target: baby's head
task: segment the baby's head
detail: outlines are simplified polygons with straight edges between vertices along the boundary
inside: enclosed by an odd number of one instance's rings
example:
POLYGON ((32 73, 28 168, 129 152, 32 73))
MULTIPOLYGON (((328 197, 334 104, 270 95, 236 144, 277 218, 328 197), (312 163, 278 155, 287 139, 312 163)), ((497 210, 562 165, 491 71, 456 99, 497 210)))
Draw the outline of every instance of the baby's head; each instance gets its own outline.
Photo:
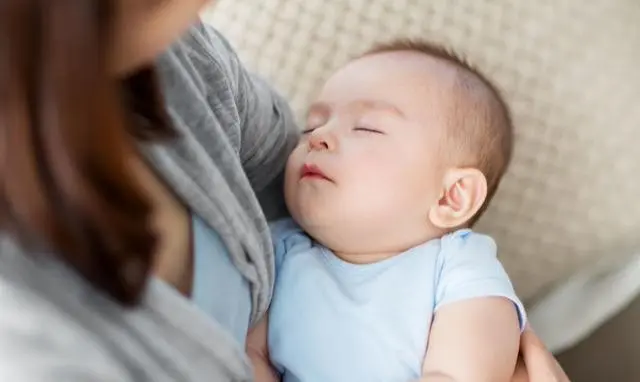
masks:
POLYGON ((513 144, 513 130, 508 108, 497 90, 482 74, 443 48, 423 42, 398 41, 377 47, 338 70, 326 82, 309 110, 304 135, 288 161, 285 192, 287 204, 294 218, 315 239, 337 252, 357 254, 397 253, 458 228, 472 225, 482 213, 491 199, 510 161, 513 144))

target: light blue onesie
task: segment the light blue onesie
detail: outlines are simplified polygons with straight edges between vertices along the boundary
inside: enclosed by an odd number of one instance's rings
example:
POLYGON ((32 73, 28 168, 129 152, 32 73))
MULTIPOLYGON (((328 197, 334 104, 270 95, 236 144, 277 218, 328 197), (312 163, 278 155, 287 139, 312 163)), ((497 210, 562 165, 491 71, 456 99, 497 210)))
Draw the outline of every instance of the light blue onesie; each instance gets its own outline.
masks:
POLYGON ((329 250, 315 242, 290 220, 281 220, 272 225, 276 257, 276 281, 274 295, 270 309, 268 341, 271 360, 286 382, 302 381, 307 382, 406 382, 420 378, 432 316, 440 307, 453 302, 476 297, 501 296, 513 301, 518 311, 522 328, 526 320, 525 311, 496 255, 496 244, 490 237, 467 230, 461 230, 416 247, 402 254, 374 264, 356 265, 342 261, 329 250))

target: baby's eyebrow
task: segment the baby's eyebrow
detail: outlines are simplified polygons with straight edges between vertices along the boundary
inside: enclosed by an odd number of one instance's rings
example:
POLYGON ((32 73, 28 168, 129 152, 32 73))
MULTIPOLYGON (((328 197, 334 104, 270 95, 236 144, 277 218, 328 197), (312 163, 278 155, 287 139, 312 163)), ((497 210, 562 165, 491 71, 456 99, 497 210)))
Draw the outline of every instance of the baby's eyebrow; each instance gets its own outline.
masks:
MULTIPOLYGON (((405 114, 396 106, 388 102, 380 100, 356 100, 349 104, 361 108, 388 111, 402 118, 406 118, 405 114)), ((331 114, 332 106, 328 103, 321 101, 317 101, 310 105, 307 112, 307 116, 314 115, 327 115, 331 114)))
POLYGON ((358 102, 359 105, 363 107, 368 108, 382 110, 389 111, 405 119, 405 114, 397 107, 389 102, 378 100, 363 100, 358 102))
POLYGON ((309 106, 307 113, 307 115, 317 114, 326 115, 330 114, 331 106, 328 104, 324 102, 315 102, 309 106))

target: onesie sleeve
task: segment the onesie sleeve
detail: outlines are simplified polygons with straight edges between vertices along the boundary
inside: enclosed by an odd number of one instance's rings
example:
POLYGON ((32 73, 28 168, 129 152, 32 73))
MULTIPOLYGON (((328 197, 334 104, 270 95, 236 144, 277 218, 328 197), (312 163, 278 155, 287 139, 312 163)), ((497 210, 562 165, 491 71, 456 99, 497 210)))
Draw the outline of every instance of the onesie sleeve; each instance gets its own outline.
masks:
POLYGON ((276 279, 286 254, 301 247, 301 246, 306 247, 310 245, 311 240, 297 224, 290 218, 284 218, 270 223, 271 236, 274 248, 275 260, 275 265, 276 279))
POLYGON ((435 311, 448 304, 468 299, 486 297, 503 297, 512 301, 517 311, 521 330, 523 330, 527 320, 524 306, 518 297, 506 272, 497 257, 497 247, 495 242, 491 237, 473 232, 469 230, 460 230, 443 238, 438 260, 439 273, 436 288, 435 311))

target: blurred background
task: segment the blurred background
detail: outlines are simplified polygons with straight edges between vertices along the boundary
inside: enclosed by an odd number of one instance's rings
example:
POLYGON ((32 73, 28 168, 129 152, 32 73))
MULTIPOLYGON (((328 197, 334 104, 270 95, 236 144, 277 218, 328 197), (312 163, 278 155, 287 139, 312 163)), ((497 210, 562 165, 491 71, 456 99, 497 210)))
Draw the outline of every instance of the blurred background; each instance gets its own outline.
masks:
POLYGON ((526 301, 532 325, 560 360, 574 382, 614 381, 625 382, 640 381, 640 363, 634 359, 640 352, 640 202, 640 181, 636 176, 640 169, 640 69, 640 0, 541 0, 534 2, 496 0, 220 0, 203 16, 229 39, 247 65, 269 80, 289 98, 296 112, 301 116, 314 90, 329 72, 374 43, 402 36, 416 36, 448 45, 495 80, 508 98, 516 123, 516 151, 513 165, 491 207, 477 228, 494 236, 500 246, 500 256, 521 297, 526 301))

